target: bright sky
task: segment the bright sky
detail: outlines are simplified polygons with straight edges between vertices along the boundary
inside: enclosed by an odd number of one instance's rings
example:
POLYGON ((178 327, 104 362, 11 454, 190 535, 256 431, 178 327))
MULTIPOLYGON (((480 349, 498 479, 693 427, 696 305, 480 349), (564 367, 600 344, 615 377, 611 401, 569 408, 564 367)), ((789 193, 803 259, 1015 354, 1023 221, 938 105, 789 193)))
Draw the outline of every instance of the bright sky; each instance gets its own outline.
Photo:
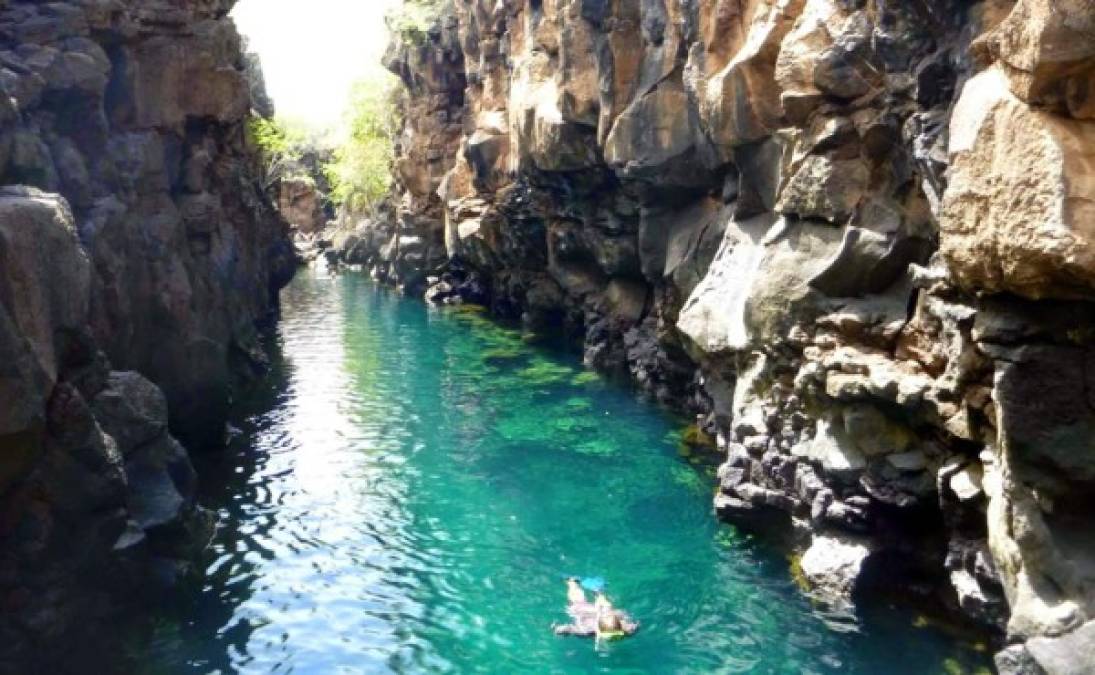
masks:
POLYGON ((240 0, 232 14, 241 33, 249 39, 251 49, 261 56, 268 91, 273 99, 279 116, 300 119, 320 127, 332 126, 340 120, 351 84, 377 67, 387 42, 387 34, 383 19, 385 11, 401 0, 309 0, 305 3, 295 0, 240 0))

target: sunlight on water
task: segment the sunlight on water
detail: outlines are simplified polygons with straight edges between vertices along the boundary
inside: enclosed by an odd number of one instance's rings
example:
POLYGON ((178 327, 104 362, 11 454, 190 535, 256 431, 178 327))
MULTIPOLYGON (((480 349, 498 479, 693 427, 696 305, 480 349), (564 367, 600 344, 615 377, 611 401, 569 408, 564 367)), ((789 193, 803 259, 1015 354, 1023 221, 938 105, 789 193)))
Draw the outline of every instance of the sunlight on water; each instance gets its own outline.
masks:
POLYGON ((221 527, 207 558, 208 577, 202 593, 159 617, 151 636, 133 654, 147 672, 331 672, 898 673, 976 672, 985 658, 913 622, 907 612, 877 611, 861 625, 833 625, 796 590, 782 557, 713 519, 711 466, 692 466, 678 454, 679 424, 663 412, 583 371, 575 358, 529 347, 515 330, 496 325, 477 312, 433 309, 376 288, 361 276, 306 271, 286 291, 271 380, 239 407, 241 433, 227 454, 203 460, 204 503, 219 514, 221 527), (551 623, 564 621, 564 575, 602 575, 613 598, 643 623, 639 635, 597 650, 591 641, 555 638, 551 623))

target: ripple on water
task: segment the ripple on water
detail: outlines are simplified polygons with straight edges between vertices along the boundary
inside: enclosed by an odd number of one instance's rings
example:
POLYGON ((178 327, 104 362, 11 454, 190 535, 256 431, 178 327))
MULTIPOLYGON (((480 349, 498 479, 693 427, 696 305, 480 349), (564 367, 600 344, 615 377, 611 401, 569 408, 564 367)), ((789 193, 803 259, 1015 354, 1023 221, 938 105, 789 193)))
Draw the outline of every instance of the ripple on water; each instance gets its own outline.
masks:
POLYGON ((135 656, 150 672, 469 672, 935 673, 949 657, 972 668, 983 661, 934 632, 910 629, 908 618, 896 613, 866 634, 838 631, 790 583, 785 561, 712 518, 710 480, 677 456, 675 422, 623 390, 585 375, 574 358, 526 347, 519 333, 472 315, 435 310, 375 288, 360 276, 304 273, 285 290, 270 381, 240 404, 239 434, 225 456, 203 459, 203 501, 220 515, 220 528, 206 558, 207 585, 179 614, 165 610, 135 656), (599 649, 588 641, 556 639, 549 627, 564 619, 562 577, 570 573, 604 576, 612 596, 644 623, 637 637, 599 649))

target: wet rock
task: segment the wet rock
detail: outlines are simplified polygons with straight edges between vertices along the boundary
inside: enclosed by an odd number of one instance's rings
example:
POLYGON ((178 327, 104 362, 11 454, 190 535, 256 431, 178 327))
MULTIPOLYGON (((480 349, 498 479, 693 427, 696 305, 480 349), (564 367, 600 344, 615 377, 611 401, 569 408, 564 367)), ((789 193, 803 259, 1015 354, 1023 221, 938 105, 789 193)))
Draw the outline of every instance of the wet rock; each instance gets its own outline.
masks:
POLYGON ((162 434, 158 440, 132 451, 126 459, 125 470, 127 478, 127 504, 134 520, 145 531, 178 522, 193 505, 197 477, 185 449, 170 437, 162 434))
POLYGON ((837 601, 848 601, 856 588, 859 576, 872 552, 868 542, 847 536, 820 535, 815 536, 803 555, 800 562, 803 575, 813 588, 823 597, 837 601))
POLYGON ((1038 637, 1027 641, 1026 648, 1032 661, 1048 675, 1079 675, 1089 670, 1091 664, 1095 662, 1095 622, 1089 622, 1069 633, 1056 638, 1038 637))

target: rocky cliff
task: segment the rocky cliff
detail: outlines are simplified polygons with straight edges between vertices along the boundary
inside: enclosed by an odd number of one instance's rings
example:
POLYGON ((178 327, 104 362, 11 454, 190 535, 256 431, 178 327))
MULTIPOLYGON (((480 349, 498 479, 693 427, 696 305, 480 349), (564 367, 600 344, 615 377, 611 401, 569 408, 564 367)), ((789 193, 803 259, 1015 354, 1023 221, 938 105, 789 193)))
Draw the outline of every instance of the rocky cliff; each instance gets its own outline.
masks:
POLYGON ((720 516, 742 525, 793 532, 805 577, 821 592, 841 598, 885 586, 931 597, 1003 637, 997 663, 1003 672, 1077 673, 1095 664, 1095 397, 1095 5, 1089 0, 929 0, 895 3, 878 0, 460 0, 437 3, 441 17, 425 32, 405 30, 393 42, 385 63, 403 80, 405 129, 397 144, 395 215, 364 224, 340 242, 342 258, 438 302, 478 301, 536 327, 563 326, 583 336, 588 364, 624 372, 661 401, 696 411, 726 456, 715 506, 720 516))
POLYGON ((57 647, 54 637, 107 611, 103 593, 119 589, 132 597, 143 578, 168 583, 187 571, 187 561, 209 536, 211 521, 195 504, 195 474, 178 436, 194 450, 221 443, 233 387, 263 369, 255 324, 275 309, 275 294, 293 270, 285 226, 254 178, 256 162, 245 133, 251 102, 238 35, 227 16, 230 0, 78 0, 52 3, 0 1, 0 319, 0 643, 0 671, 12 664, 4 657, 47 656, 57 647))

